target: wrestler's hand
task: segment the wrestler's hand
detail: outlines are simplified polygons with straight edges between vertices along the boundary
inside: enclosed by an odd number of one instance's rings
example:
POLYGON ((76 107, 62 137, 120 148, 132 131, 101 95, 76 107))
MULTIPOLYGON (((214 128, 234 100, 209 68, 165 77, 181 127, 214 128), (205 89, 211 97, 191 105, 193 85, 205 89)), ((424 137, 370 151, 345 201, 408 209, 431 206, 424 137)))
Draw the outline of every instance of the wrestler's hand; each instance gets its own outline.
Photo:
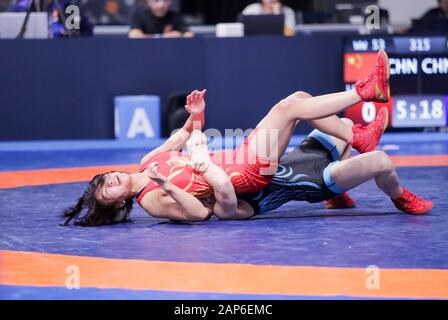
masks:
POLYGON ((206 172, 210 164, 210 157, 207 145, 207 139, 204 133, 199 130, 194 130, 190 136, 190 138, 187 142, 187 147, 190 158, 190 162, 192 169, 200 173, 206 172))
POLYGON ((205 100, 204 98, 206 93, 206 89, 205 89, 201 91, 196 90, 190 93, 187 97, 186 105, 185 107, 187 111, 191 114, 200 114, 204 112, 205 110, 205 100))
POLYGON ((190 153, 190 162, 192 169, 200 173, 202 173, 206 172, 210 165, 210 156, 208 152, 208 148, 203 146, 195 146, 191 155, 190 153))
POLYGON ((205 89, 201 91, 196 90, 192 92, 187 96, 185 109, 191 114, 190 119, 191 123, 191 127, 190 132, 195 129, 203 129, 205 122, 205 98, 206 91, 205 89))
POLYGON ((168 178, 161 174, 159 170, 158 164, 155 162, 154 162, 150 164, 146 170, 147 173, 149 178, 161 186, 162 186, 169 182, 168 178))

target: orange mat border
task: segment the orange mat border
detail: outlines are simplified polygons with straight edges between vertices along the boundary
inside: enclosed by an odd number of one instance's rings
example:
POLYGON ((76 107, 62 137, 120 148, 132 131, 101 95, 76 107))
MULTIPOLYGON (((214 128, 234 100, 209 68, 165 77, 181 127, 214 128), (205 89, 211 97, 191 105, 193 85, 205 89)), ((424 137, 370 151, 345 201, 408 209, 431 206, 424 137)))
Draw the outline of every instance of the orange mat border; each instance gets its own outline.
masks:
POLYGON ((283 295, 308 296, 339 296, 385 298, 427 298, 448 299, 448 270, 424 269, 380 269, 380 289, 367 289, 366 280, 368 276, 365 269, 358 268, 311 267, 238 264, 191 263, 83 257, 32 252, 6 251, 0 251, 1 266, 0 277, 0 285, 51 287, 65 287, 69 276, 66 272, 67 266, 79 266, 80 287, 111 289, 152 290, 184 292, 283 295))
MULTIPOLYGON (((138 165, 117 165, 115 166, 101 166, 91 167, 71 168, 49 169, 37 170, 15 171, 0 172, 0 188, 12 188, 26 186, 33 186, 55 184, 79 182, 89 181, 97 174, 115 170, 129 172, 138 172, 138 165)), ((422 156, 390 156, 395 164, 400 167, 413 167, 448 166, 448 155, 430 155, 422 156)))

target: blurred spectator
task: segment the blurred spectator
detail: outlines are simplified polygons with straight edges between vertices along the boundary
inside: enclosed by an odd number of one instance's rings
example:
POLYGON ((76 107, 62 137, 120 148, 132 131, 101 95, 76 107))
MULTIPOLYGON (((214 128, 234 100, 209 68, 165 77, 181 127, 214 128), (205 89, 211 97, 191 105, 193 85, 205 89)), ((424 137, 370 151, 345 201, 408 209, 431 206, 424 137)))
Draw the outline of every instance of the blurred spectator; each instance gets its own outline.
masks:
POLYGON ((284 14, 285 18, 285 35, 294 35, 295 31, 296 22, 295 13, 292 9, 286 6, 282 5, 281 0, 260 0, 260 2, 249 5, 243 10, 242 14, 246 15, 275 14, 284 14))
POLYGON ((129 25, 130 21, 130 15, 133 8, 135 4, 135 0, 82 0, 81 10, 86 17, 95 25, 129 25))
POLYGON ((129 33, 129 38, 144 38, 163 37, 167 38, 186 37, 192 37, 194 33, 187 32, 181 15, 171 10, 172 0, 147 0, 145 6, 136 6, 136 9, 132 17, 131 24, 131 29, 129 33))
POLYGON ((403 33, 423 34, 430 32, 440 32, 445 34, 448 29, 448 0, 438 0, 439 7, 434 8, 429 10, 419 19, 414 19, 412 22, 412 27, 404 30, 399 30, 403 33))
POLYGON ((8 10, 8 8, 10 8, 12 1, 13 0, 0 0, 0 12, 4 12, 8 10))
POLYGON ((10 11, 19 12, 26 12, 29 10, 32 12, 48 12, 49 22, 53 37, 58 38, 78 36, 88 37, 93 35, 93 26, 86 17, 81 14, 80 21, 80 30, 68 30, 65 26, 65 20, 66 16, 65 9, 71 4, 77 5, 77 1, 71 0, 35 0, 31 1, 27 0, 19 0, 11 9, 10 11), (62 18, 61 16, 60 9, 62 12, 62 18))
POLYGON ((448 0, 438 0, 439 4, 439 6, 435 8, 431 9, 423 15, 421 19, 434 19, 447 18, 448 20, 448 0))

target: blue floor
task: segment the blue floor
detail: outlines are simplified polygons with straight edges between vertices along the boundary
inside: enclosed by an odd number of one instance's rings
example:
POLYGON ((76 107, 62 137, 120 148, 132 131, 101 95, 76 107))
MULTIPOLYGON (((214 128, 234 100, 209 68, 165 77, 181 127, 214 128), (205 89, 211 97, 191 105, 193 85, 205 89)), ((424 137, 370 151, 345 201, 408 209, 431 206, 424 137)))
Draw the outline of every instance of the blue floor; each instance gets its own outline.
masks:
POLYGON ((285 265, 352 267, 364 267, 372 264, 389 268, 448 268, 448 257, 439 253, 448 251, 448 198, 442 186, 448 178, 448 168, 399 168, 403 185, 435 202, 435 209, 427 216, 416 217, 397 212, 389 199, 378 190, 373 182, 366 183, 351 192, 358 205, 356 209, 342 210, 323 210, 321 204, 291 203, 267 214, 256 217, 248 221, 221 221, 213 220, 201 223, 175 224, 151 218, 137 205, 132 217, 133 223, 97 228, 63 227, 58 225, 64 221, 60 216, 63 210, 74 203, 84 189, 85 184, 78 183, 0 190, 0 249, 43 252, 104 257, 194 262, 243 263, 285 265))
MULTIPOLYGON (((146 290, 105 289, 88 288, 72 289, 53 287, 47 287, 41 288, 21 286, 0 286, 0 299, 11 300, 21 299, 30 300, 44 300, 48 299, 55 300, 152 300, 344 300, 353 299, 353 297, 341 296, 303 296, 281 295, 260 295, 238 294, 197 293, 195 292, 173 292, 146 290)), ((359 300, 367 300, 367 298, 356 298, 359 300)))
MULTIPOLYGON (((426 216, 412 216, 397 212, 389 199, 371 181, 349 192, 358 204, 356 209, 342 210, 324 210, 321 204, 309 204, 301 202, 292 202, 274 211, 246 221, 210 221, 201 223, 177 224, 151 218, 136 205, 131 223, 98 228, 62 227, 62 211, 73 204, 82 193, 87 183, 71 183, 55 185, 0 189, 0 250, 29 251, 113 258, 192 262, 241 263, 268 265, 351 267, 365 267, 369 265, 376 265, 381 268, 417 268, 448 269, 448 198, 446 188, 448 177, 448 167, 404 167, 398 169, 402 184, 416 193, 435 202, 435 208, 426 216)), ((30 151, 0 151, 0 171, 46 168, 135 163, 147 151, 139 147, 135 149, 64 150, 30 151)), ((48 288, 41 298, 50 297, 56 299, 100 298, 171 299, 231 299, 250 298, 252 296, 168 293, 148 291, 83 289, 67 295, 66 289, 48 288)), ((448 154, 448 139, 443 135, 432 142, 400 140, 395 137, 386 138, 382 145, 391 154, 448 154)), ((0 298, 34 298, 39 290, 32 287, 1 286, 0 298)), ((276 298, 304 298, 280 296, 276 298)))

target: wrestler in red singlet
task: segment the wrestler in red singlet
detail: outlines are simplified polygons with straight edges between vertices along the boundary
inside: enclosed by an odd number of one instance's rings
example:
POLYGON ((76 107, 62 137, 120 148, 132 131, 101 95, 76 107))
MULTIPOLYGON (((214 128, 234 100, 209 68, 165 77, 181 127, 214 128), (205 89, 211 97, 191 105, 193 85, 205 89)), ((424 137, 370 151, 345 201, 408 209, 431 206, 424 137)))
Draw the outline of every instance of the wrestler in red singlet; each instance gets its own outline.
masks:
MULTIPOLYGON (((250 152, 248 147, 249 139, 246 139, 241 146, 231 151, 218 152, 211 155, 211 161, 223 168, 230 178, 237 194, 251 193, 256 192, 267 186, 271 181, 274 175, 263 175, 263 169, 271 168, 274 163, 254 155, 250 152)), ((157 154, 146 161, 140 168, 141 173, 152 163, 157 161, 160 173, 167 177, 171 183, 193 195, 199 198, 204 198, 213 194, 213 190, 209 184, 203 176, 192 169, 189 164, 189 159, 183 156, 181 152, 165 152, 157 154)), ((156 182, 152 181, 137 195, 137 200, 140 204, 144 196, 149 192, 160 187, 156 182)))

